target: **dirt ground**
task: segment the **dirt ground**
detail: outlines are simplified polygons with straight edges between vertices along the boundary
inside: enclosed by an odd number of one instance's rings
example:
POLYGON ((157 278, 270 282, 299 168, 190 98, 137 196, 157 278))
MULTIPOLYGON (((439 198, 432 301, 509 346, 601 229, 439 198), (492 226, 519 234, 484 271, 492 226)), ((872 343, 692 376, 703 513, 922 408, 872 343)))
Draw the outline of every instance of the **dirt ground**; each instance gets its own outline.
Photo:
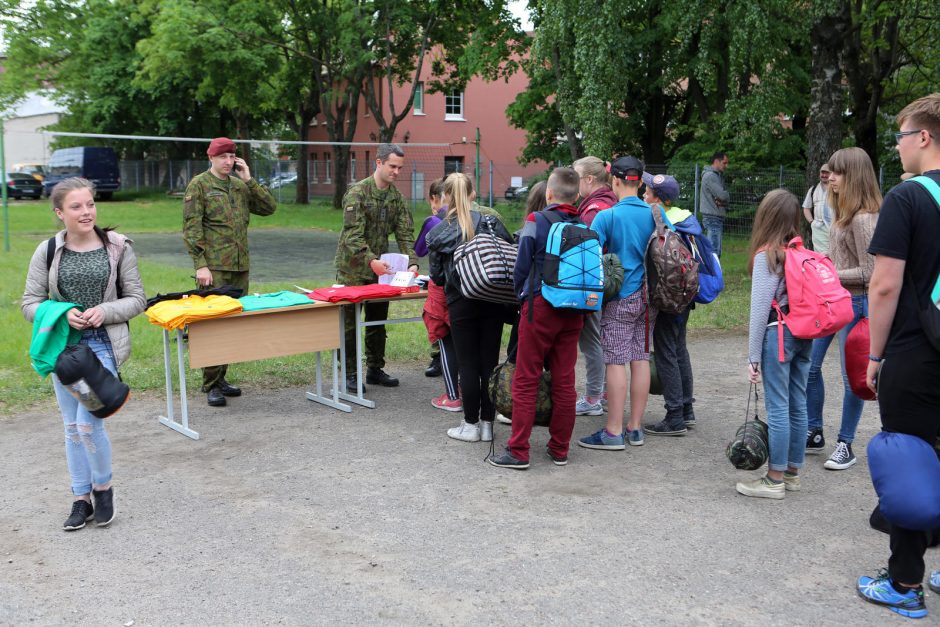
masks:
MULTIPOLYGON (((60 530, 70 503, 60 421, 53 404, 0 421, 8 498, 0 514, 0 623, 127 625, 216 624, 655 624, 878 625, 905 620, 857 598, 853 581, 887 564, 888 538, 866 524, 875 499, 866 468, 864 445, 878 429, 876 406, 868 403, 858 433, 859 464, 841 473, 823 470, 824 456, 809 456, 801 491, 776 502, 736 495, 734 481, 758 474, 735 471, 724 457, 725 445, 744 416, 746 339, 738 335, 698 334, 691 339, 699 424, 686 438, 647 438, 646 445, 621 452, 593 451, 573 446, 568 467, 555 467, 543 452, 548 432, 538 428, 533 435, 533 465, 525 472, 493 468, 483 462, 489 445, 459 443, 444 434, 459 418, 432 408, 428 401, 442 391, 441 379, 426 379, 419 363, 392 363, 388 370, 403 380, 399 389, 368 389, 378 408, 342 413, 305 400, 303 388, 264 390, 238 380, 247 392, 224 409, 207 408, 200 394, 192 397, 192 420, 203 439, 192 442, 157 423, 164 402, 161 395, 139 395, 109 423, 113 443, 117 518, 109 529, 60 530)), ((836 355, 827 362, 827 436, 835 439, 840 398, 836 355)), ((575 438, 598 429, 604 416, 578 419, 575 438)), ((661 416, 661 397, 651 397, 648 420, 661 416)), ((940 615, 940 602, 929 594, 930 621, 940 615)), ((937 551, 929 551, 927 568, 940 566, 937 551)), ((497 425, 497 443, 505 442, 509 427, 497 425)))

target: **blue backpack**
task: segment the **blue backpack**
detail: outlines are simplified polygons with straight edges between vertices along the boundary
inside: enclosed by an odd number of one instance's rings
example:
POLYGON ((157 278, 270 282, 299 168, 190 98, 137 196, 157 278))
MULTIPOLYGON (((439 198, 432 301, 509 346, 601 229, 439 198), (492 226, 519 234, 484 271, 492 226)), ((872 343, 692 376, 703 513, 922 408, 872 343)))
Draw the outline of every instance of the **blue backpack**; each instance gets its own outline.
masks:
POLYGON ((601 249, 597 233, 579 222, 566 220, 555 211, 543 211, 538 213, 551 223, 547 238, 541 281, 541 296, 554 307, 561 309, 572 309, 587 312, 600 311, 602 304, 604 289, 604 276, 601 249))
POLYGON ((699 291, 694 300, 698 303, 705 304, 713 302, 724 289, 723 274, 719 258, 715 252, 709 239, 704 236, 689 236, 690 244, 694 257, 699 263, 699 291))
POLYGON ((680 223, 673 226, 682 236, 692 253, 694 259, 699 263, 698 272, 699 290, 694 299, 695 303, 706 304, 713 302, 724 289, 723 274, 719 259, 709 239, 703 235, 694 235, 683 229, 680 223))

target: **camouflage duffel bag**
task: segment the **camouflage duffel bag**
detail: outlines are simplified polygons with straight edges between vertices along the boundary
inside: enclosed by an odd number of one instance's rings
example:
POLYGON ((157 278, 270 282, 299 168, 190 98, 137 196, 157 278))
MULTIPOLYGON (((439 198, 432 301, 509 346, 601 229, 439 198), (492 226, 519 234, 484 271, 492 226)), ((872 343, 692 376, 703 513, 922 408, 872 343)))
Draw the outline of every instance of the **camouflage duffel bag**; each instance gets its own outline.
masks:
MULTIPOLYGON (((488 390, 492 401, 497 411, 508 418, 512 418, 512 379, 515 369, 515 363, 506 361, 495 368, 490 378, 488 390)), ((547 427, 551 419, 552 408, 551 393, 551 373, 544 370, 539 380, 536 402, 535 426, 547 427)))
POLYGON ((748 420, 750 406, 751 394, 749 393, 745 423, 738 428, 732 441, 727 445, 726 456, 735 468, 741 470, 756 470, 765 464, 769 456, 769 432, 767 424, 759 419, 757 413, 757 407, 759 400, 756 384, 752 384, 752 390, 755 401, 755 413, 752 420, 748 420))

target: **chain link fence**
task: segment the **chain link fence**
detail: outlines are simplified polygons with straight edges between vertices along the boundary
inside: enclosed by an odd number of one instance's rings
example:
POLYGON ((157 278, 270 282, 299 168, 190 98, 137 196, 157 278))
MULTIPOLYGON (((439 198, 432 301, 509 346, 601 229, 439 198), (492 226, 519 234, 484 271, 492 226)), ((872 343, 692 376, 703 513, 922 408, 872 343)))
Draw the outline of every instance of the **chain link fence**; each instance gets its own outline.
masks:
MULTIPOLYGON (((474 179, 478 189, 478 201, 489 206, 502 205, 501 210, 509 221, 521 220, 524 212, 525 190, 517 192, 511 184, 514 178, 521 179, 523 188, 537 178, 544 178, 544 172, 532 176, 533 168, 525 168, 516 163, 482 162, 478 173, 473 163, 465 164, 462 160, 447 157, 433 160, 408 160, 396 184, 415 209, 426 200, 428 187, 432 181, 454 171, 463 171, 474 179)), ((795 194, 802 203, 808 191, 804 170, 778 168, 739 171, 732 168, 724 173, 724 183, 731 196, 723 230, 730 237, 749 237, 756 209, 763 196, 772 189, 783 188, 795 194)), ((192 177, 208 168, 205 160, 122 161, 120 165, 123 191, 164 191, 171 194, 181 194, 192 177)), ((256 160, 250 163, 253 176, 272 191, 280 202, 291 202, 296 198, 297 162, 284 160, 256 160)), ((698 212, 700 201, 699 194, 703 166, 698 164, 674 164, 667 165, 650 165, 646 168, 652 173, 665 173, 674 176, 680 184, 681 195, 674 205, 698 212)), ((331 199, 335 186, 335 169, 330 159, 307 161, 308 183, 308 199, 331 199)), ((901 164, 881 166, 878 176, 883 193, 900 182, 901 164)), ((373 162, 351 159, 347 176, 349 184, 371 175, 373 162)))

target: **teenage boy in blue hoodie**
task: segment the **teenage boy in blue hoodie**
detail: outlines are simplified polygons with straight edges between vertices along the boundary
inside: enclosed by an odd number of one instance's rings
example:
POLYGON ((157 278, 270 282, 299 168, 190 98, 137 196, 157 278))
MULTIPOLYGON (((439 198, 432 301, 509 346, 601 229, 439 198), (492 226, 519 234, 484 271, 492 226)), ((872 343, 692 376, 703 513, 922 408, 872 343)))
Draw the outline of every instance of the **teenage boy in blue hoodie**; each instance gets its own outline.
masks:
MULTIPOLYGON (((644 432, 649 435, 680 436, 687 434, 687 428, 696 424, 693 409, 693 377, 687 345, 686 333, 689 314, 695 304, 691 304, 686 310, 679 314, 657 313, 653 336, 657 370, 662 386, 666 412, 665 418, 657 423, 644 426, 644 432)), ((679 185, 675 178, 668 175, 643 173, 643 178, 646 188, 644 199, 650 206, 662 206, 669 221, 689 244, 689 237, 702 237, 703 231, 695 216, 690 212, 671 205, 680 195, 679 185)))
POLYGON ((547 453, 555 465, 567 465, 569 446, 574 427, 576 402, 575 373, 579 337, 583 326, 584 313, 574 310, 556 309, 541 296, 540 289, 548 234, 552 223, 543 213, 553 213, 563 221, 580 222, 578 210, 574 205, 579 193, 579 175, 572 168, 556 168, 548 179, 545 192, 548 205, 543 211, 528 214, 519 239, 519 250, 514 271, 515 290, 522 304, 519 325, 516 367, 512 384, 513 411, 511 436, 503 453, 490 456, 487 461, 494 466, 523 470, 529 467, 529 440, 535 419, 536 396, 543 365, 547 362, 552 378, 552 415, 549 429, 550 436, 547 453))

